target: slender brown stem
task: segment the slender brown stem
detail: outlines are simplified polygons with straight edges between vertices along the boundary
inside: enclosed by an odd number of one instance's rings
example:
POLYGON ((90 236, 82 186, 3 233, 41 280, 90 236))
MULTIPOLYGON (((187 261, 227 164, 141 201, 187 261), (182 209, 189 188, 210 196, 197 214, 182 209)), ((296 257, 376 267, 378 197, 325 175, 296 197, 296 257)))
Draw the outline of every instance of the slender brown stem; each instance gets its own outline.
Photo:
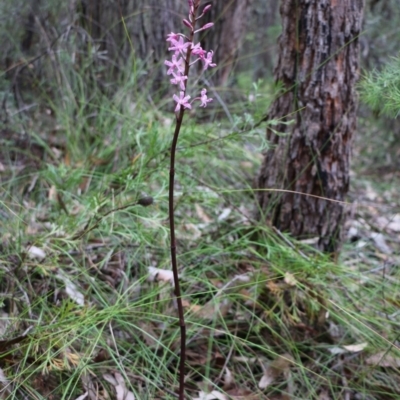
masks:
MULTIPOLYGON (((174 210, 174 191, 176 150, 180 131, 182 124, 185 108, 181 105, 180 110, 176 118, 175 130, 171 147, 170 158, 169 192, 169 214, 171 253, 171 259, 173 274, 176 300, 177 302, 180 330, 180 351, 179 374, 179 400, 184 400, 184 388, 186 349, 186 328, 181 293, 178 272, 176 253, 175 219, 174 210)), ((188 76, 190 65, 191 47, 188 47, 186 55, 184 76, 188 76)), ((192 14, 193 21, 195 21, 196 14, 200 3, 200 0, 195 1, 194 10, 192 14)), ((189 41, 193 44, 194 32, 194 22, 190 34, 189 41)), ((185 82, 185 94, 186 92, 187 79, 185 82)))
POLYGON ((179 369, 180 373, 179 382, 179 400, 184 400, 184 386, 186 342, 186 329, 179 280, 176 253, 175 220, 174 222, 174 189, 175 167, 175 159, 176 147, 180 130, 182 123, 184 111, 182 105, 177 120, 173 140, 171 148, 170 163, 169 190, 169 218, 170 226, 171 258, 175 290, 175 294, 177 303, 179 319, 181 341, 180 350, 180 362, 179 369))

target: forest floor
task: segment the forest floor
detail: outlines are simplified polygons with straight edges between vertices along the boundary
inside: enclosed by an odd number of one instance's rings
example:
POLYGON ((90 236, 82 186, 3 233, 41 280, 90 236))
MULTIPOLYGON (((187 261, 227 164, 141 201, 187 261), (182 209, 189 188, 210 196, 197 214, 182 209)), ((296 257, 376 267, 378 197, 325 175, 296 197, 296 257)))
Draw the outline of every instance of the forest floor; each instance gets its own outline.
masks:
MULTIPOLYGON (((170 269, 167 210, 168 153, 172 119, 156 111, 138 110, 134 117, 124 118, 108 110, 97 110, 96 125, 71 121, 49 128, 47 123, 33 127, 30 141, 13 130, 3 129, 0 136, 0 399, 176 399, 178 373, 179 330, 170 269)), ((184 128, 179 144, 177 178, 178 257, 185 305, 187 332, 186 394, 189 399, 306 399, 400 399, 399 369, 400 365, 400 172, 372 159, 363 139, 356 143, 346 227, 347 237, 339 260, 336 264, 304 242, 299 242, 250 218, 255 203, 251 189, 261 158, 263 126, 244 135, 231 135, 230 130, 191 123, 184 128)))

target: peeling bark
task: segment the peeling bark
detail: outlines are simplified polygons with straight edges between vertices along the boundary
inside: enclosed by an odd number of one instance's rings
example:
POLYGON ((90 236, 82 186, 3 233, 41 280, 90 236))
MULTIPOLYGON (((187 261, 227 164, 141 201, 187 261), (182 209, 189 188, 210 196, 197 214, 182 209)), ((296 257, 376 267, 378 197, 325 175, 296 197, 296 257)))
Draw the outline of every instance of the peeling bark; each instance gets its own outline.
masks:
POLYGON ((286 231, 299 238, 318 237, 318 247, 322 250, 331 253, 337 252, 341 242, 341 229, 344 218, 344 200, 349 187, 349 167, 352 137, 356 127, 356 116, 357 100, 355 86, 359 73, 359 45, 358 38, 361 29, 363 9, 363 0, 282 0, 280 9, 283 27, 279 43, 279 53, 277 66, 275 70, 275 79, 283 84, 284 92, 273 102, 268 115, 269 120, 293 121, 291 125, 280 124, 273 129, 283 134, 276 135, 271 129, 267 129, 267 138, 273 147, 264 153, 264 160, 257 179, 257 189, 282 189, 297 192, 259 191, 257 195, 258 207, 257 218, 262 218, 282 231, 286 231))

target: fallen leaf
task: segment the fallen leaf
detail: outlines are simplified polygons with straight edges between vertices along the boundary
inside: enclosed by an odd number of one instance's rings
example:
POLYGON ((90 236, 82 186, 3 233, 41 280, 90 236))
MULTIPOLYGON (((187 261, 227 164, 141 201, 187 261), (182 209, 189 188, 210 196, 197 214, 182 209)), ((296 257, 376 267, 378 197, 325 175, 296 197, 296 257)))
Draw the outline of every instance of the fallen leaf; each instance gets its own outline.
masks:
POLYGON ((273 372, 273 371, 268 368, 267 368, 264 373, 258 385, 260 389, 265 389, 271 385, 277 378, 279 376, 276 376, 273 372))
POLYGON ((363 343, 351 345, 341 346, 345 349, 350 352, 359 352, 365 349, 368 345, 368 343, 367 342, 363 342, 363 343))
POLYGON ((392 249, 387 245, 384 235, 380 233, 375 233, 375 232, 371 234, 371 237, 375 244, 378 250, 385 254, 390 254, 392 253, 392 249))
POLYGON ((290 286, 296 286, 298 282, 293 274, 286 272, 284 278, 285 283, 289 285, 290 286))
POLYGON ((226 392, 229 396, 229 400, 258 400, 260 399, 260 395, 251 391, 247 389, 240 388, 236 388, 230 390, 226 392))
POLYGON ((196 203, 195 206, 196 212, 198 216, 203 222, 207 224, 211 222, 212 221, 210 217, 206 214, 204 210, 200 205, 196 203))
POLYGON ((265 389, 273 383, 277 379, 282 375, 289 372, 291 366, 293 362, 293 358, 290 354, 284 353, 286 354, 281 355, 276 358, 265 368, 263 377, 261 379, 258 385, 260 389, 265 389))
POLYGON ((260 361, 258 358, 254 357, 238 356, 233 357, 234 360, 241 363, 252 364, 253 364, 260 361))
POLYGON ((222 212, 218 217, 218 221, 220 221, 224 220, 229 216, 232 211, 230 208, 224 208, 222 212))
POLYGON ((176 235, 178 239, 191 240, 195 240, 199 239, 202 235, 201 231, 196 225, 191 223, 186 223, 188 224, 183 224, 177 232, 176 235))
POLYGON ((95 377, 87 372, 83 372, 81 376, 81 380, 83 385, 84 391, 85 389, 89 400, 99 400, 97 382, 96 384, 94 383, 95 377))
POLYGON ((329 397, 329 392, 327 390, 323 390, 323 392, 322 390, 318 397, 318 400, 331 400, 330 395, 329 397))
POLYGON ((220 316, 225 317, 231 307, 232 302, 228 299, 223 299, 222 301, 218 301, 214 298, 207 302, 204 306, 194 305, 189 308, 200 318, 209 319, 214 319, 216 315, 220 316))
POLYGON ((396 357, 385 351, 383 351, 375 354, 371 356, 366 359, 366 363, 369 365, 394 368, 395 369, 400 368, 400 357, 396 357))
POLYGON ((378 197, 378 193, 375 191, 370 183, 367 183, 366 185, 365 192, 365 196, 368 200, 373 201, 378 197))
POLYGON ((390 222, 387 224, 387 228, 395 232, 400 232, 400 214, 397 214, 392 217, 390 222))
POLYGON ((268 280, 266 284, 267 289, 271 292, 272 295, 278 296, 280 295, 282 291, 282 287, 278 284, 272 280, 268 280))
POLYGON ((42 260, 43 259, 46 257, 46 254, 43 249, 40 248, 32 245, 33 246, 29 246, 27 250, 28 255, 30 258, 34 258, 42 260))
POLYGON ((337 355, 346 353, 346 350, 340 347, 336 346, 329 348, 329 352, 334 355, 337 355))
POLYGON ((55 185, 52 185, 49 190, 48 193, 48 200, 56 202, 57 200, 57 190, 55 185))
POLYGON ((74 400, 83 400, 87 398, 88 394, 88 392, 85 393, 74 400))
POLYGON ((148 269, 149 273, 149 277, 148 280, 151 281, 159 281, 168 282, 172 284, 173 284, 173 271, 169 270, 161 269, 150 266, 148 269))
POLYGON ((224 383, 223 388, 225 391, 230 388, 231 388, 234 382, 234 380, 232 372, 226 366, 224 374, 224 380, 223 378, 224 383))
POLYGON ((57 278, 63 281, 65 285, 65 289, 67 294, 70 298, 72 300, 81 306, 84 306, 84 296, 78 289, 78 287, 65 276, 60 273, 56 275, 57 278))
POLYGON ((336 346, 329 348, 330 353, 334 355, 343 354, 347 352, 351 352, 354 353, 359 352, 365 349, 368 345, 368 343, 364 342, 364 343, 342 346, 336 346))
POLYGON ((384 230, 388 227, 389 221, 386 217, 382 216, 378 216, 375 221, 377 225, 380 229, 384 230))
POLYGON ((5 374, 2 368, 0 368, 0 395, 3 393, 7 392, 7 395, 9 392, 8 387, 10 383, 5 374))
POLYGON ((113 377, 111 374, 105 374, 104 373, 103 378, 115 387, 116 393, 116 400, 135 400, 135 397, 133 393, 126 388, 126 385, 123 378, 121 374, 117 372, 115 372, 113 377))
POLYGON ((195 398, 192 399, 195 400, 228 400, 227 396, 215 390, 210 393, 209 393, 202 391, 199 392, 199 397, 195 398))

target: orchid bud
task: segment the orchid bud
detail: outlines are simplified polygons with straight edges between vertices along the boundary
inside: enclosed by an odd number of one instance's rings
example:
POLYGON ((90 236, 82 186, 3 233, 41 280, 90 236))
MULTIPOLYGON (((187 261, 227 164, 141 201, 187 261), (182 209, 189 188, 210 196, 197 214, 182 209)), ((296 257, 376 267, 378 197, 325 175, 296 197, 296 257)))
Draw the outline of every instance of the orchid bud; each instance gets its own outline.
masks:
POLYGON ((183 24, 188 27, 188 28, 193 29, 193 25, 186 19, 183 19, 183 24))
POLYGON ((211 22, 206 24, 201 28, 201 30, 205 30, 210 28, 215 25, 214 24, 214 23, 211 22))
POLYGON ((210 22, 210 23, 205 24, 204 26, 194 32, 195 33, 197 33, 204 30, 211 28, 214 24, 210 22))
POLYGON ((208 11, 209 11, 212 6, 210 3, 209 5, 205 6, 202 12, 202 14, 204 14, 208 11))

